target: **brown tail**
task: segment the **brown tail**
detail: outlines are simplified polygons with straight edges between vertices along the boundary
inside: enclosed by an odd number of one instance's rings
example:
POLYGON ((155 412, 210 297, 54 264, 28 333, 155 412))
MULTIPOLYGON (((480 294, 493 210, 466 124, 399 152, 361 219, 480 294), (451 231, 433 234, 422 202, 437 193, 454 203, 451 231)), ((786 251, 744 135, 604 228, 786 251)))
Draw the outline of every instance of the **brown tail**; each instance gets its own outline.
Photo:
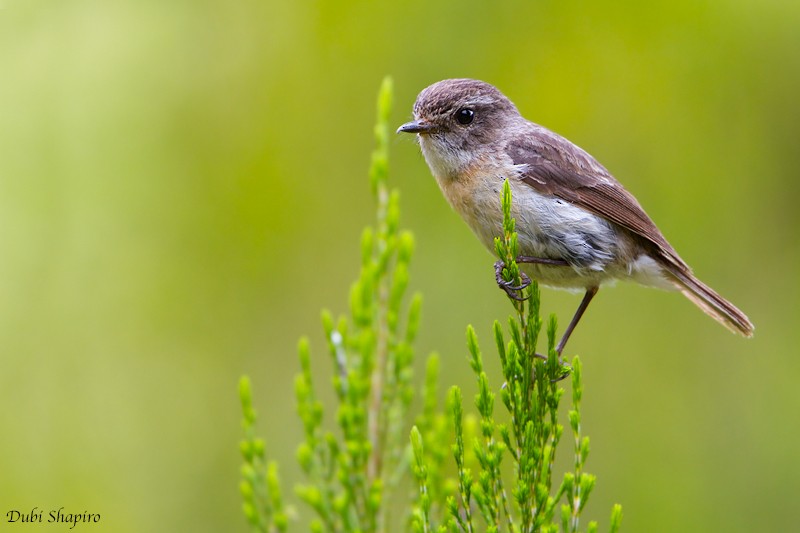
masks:
POLYGON ((753 337, 754 326, 747 316, 735 306, 699 280, 689 272, 683 272, 677 269, 668 269, 674 277, 677 285, 683 294, 707 314, 715 319, 728 329, 735 333, 739 333, 746 337, 753 337))

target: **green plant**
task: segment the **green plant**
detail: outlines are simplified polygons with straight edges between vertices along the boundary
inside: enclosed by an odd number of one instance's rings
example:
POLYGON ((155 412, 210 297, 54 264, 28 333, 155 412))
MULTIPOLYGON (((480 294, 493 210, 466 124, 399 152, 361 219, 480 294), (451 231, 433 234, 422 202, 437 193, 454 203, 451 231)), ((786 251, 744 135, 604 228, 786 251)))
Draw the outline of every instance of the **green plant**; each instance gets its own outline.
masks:
MULTIPOLYGON (((435 354, 428 357, 420 411, 410 432, 410 444, 404 438, 412 396, 413 342, 419 325, 421 298, 417 293, 404 307, 413 242, 411 234, 399 230, 399 194, 387 188, 389 119, 391 103, 391 80, 385 79, 380 90, 370 180, 377 205, 377 225, 364 231, 361 242, 361 273, 350 292, 350 316, 334 320, 331 314, 323 311, 322 320, 334 372, 332 382, 338 403, 335 431, 323 428, 324 410, 312 382, 309 341, 302 339, 298 348, 301 370, 296 380, 296 399, 305 437, 296 454, 308 482, 296 485, 296 494, 313 511, 312 532, 384 532, 399 524, 398 530, 457 532, 491 531, 528 532, 578 532, 581 514, 596 480, 584 470, 590 442, 580 430, 581 362, 576 356, 571 367, 560 362, 555 351, 556 318, 551 316, 547 329, 547 356, 537 355, 536 348, 543 325, 540 316, 540 294, 535 283, 522 291, 524 300, 511 299, 515 312, 508 322, 508 339, 497 321, 493 330, 506 383, 498 391, 506 412, 502 422, 494 414, 495 401, 474 330, 467 328, 468 359, 478 381, 477 416, 464 415, 462 392, 456 385, 450 389, 446 410, 438 407, 439 358, 435 354), (571 372, 573 408, 568 415, 574 438, 574 468, 554 487, 553 463, 564 429, 558 422, 558 406, 564 391, 559 382, 571 372), (411 495, 404 517, 389 516, 397 507, 390 505, 397 494, 411 495), (403 483, 409 469, 417 483, 415 490, 403 483), (512 463, 511 468, 502 468, 505 457, 512 463)), ((284 505, 275 463, 266 460, 264 442, 256 436, 250 381, 244 376, 240 384, 245 438, 240 446, 244 459, 241 488, 245 516, 255 531, 286 531, 290 516, 284 505)), ((505 215, 503 235, 496 240, 496 253, 504 261, 503 278, 519 286, 521 279, 517 263, 517 238, 510 212, 512 199, 507 182, 501 199, 505 215)), ((609 530, 617 531, 621 518, 620 506, 615 506, 609 530)), ((597 524, 590 521, 586 531, 597 531, 597 524)))
MULTIPOLYGON (((589 439, 581 434, 582 373, 580 359, 575 357, 571 367, 560 362, 555 350, 557 324, 555 316, 551 316, 547 328, 547 356, 537 355, 536 348, 543 325, 540 316, 540 294, 535 281, 523 291, 523 300, 509 299, 516 312, 508 321, 508 341, 499 322, 494 323, 495 344, 501 361, 505 383, 500 389, 500 397, 508 416, 507 421, 497 422, 494 412, 495 394, 489 384, 475 332, 471 325, 467 330, 467 343, 471 367, 479 383, 475 402, 480 418, 477 431, 467 434, 464 423, 462 392, 457 386, 451 387, 448 406, 455 435, 455 443, 452 448, 457 470, 457 490, 446 497, 446 512, 434 513, 428 476, 431 467, 437 468, 441 462, 440 437, 425 439, 426 432, 412 427, 411 441, 414 457, 414 473, 419 485, 413 524, 415 531, 465 531, 575 532, 579 530, 580 515, 595 484, 595 477, 585 472, 584 467, 589 451, 589 439), (558 383, 570 373, 572 377, 572 408, 569 419, 574 438, 574 471, 565 473, 557 487, 553 484, 555 455, 563 433, 563 426, 558 423, 558 407, 564 391, 558 383), (507 457, 513 462, 510 483, 503 478, 502 460, 507 457)), ((510 217, 512 197, 507 181, 503 189, 504 233, 495 242, 497 255, 504 261, 503 278, 519 287, 522 280, 515 259, 518 254, 514 219, 510 217)), ((614 506, 609 531, 617 531, 621 521, 621 507, 614 506)), ((597 524, 590 521, 586 531, 597 531, 597 524)))

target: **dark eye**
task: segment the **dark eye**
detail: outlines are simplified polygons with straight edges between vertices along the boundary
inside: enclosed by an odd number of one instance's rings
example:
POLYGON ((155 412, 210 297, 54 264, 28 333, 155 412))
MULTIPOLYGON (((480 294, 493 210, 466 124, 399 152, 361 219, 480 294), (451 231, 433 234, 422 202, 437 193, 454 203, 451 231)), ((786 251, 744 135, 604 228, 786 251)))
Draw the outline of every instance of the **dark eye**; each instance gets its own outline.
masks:
POLYGON ((456 120, 460 123, 458 124, 467 125, 473 121, 475 112, 473 110, 468 108, 462 108, 456 112, 456 120))

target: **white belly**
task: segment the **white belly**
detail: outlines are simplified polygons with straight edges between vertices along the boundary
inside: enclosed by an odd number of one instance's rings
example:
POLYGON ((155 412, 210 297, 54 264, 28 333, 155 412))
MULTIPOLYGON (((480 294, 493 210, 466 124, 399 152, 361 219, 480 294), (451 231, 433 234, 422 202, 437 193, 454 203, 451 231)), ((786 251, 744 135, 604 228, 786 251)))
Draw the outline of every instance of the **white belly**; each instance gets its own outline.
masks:
MULTIPOLYGON (((558 198, 540 194, 526 184, 512 178, 511 185, 513 199, 512 214, 516 221, 520 254, 540 258, 566 260, 570 266, 555 266, 535 264, 520 264, 521 269, 532 278, 547 286, 566 289, 581 290, 620 279, 630 279, 646 285, 670 288, 671 284, 665 279, 658 264, 647 256, 640 256, 627 234, 611 223, 583 209, 558 198)), ((502 213, 500 199, 503 177, 490 179, 478 179, 470 186, 464 183, 440 182, 446 197, 483 244, 494 256, 494 238, 502 234, 502 213)))

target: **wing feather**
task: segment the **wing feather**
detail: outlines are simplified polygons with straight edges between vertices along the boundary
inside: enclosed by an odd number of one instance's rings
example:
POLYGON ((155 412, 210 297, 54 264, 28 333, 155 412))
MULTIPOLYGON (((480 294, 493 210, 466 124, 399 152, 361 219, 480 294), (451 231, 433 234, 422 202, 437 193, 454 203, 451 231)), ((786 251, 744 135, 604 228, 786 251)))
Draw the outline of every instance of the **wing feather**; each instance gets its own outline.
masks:
POLYGON ((658 257, 674 268, 687 273, 691 271, 636 200, 608 171, 586 152, 562 137, 537 125, 530 135, 520 136, 508 143, 506 150, 515 165, 521 169, 520 179, 540 193, 555 196, 587 210, 628 230, 656 250, 658 257))

